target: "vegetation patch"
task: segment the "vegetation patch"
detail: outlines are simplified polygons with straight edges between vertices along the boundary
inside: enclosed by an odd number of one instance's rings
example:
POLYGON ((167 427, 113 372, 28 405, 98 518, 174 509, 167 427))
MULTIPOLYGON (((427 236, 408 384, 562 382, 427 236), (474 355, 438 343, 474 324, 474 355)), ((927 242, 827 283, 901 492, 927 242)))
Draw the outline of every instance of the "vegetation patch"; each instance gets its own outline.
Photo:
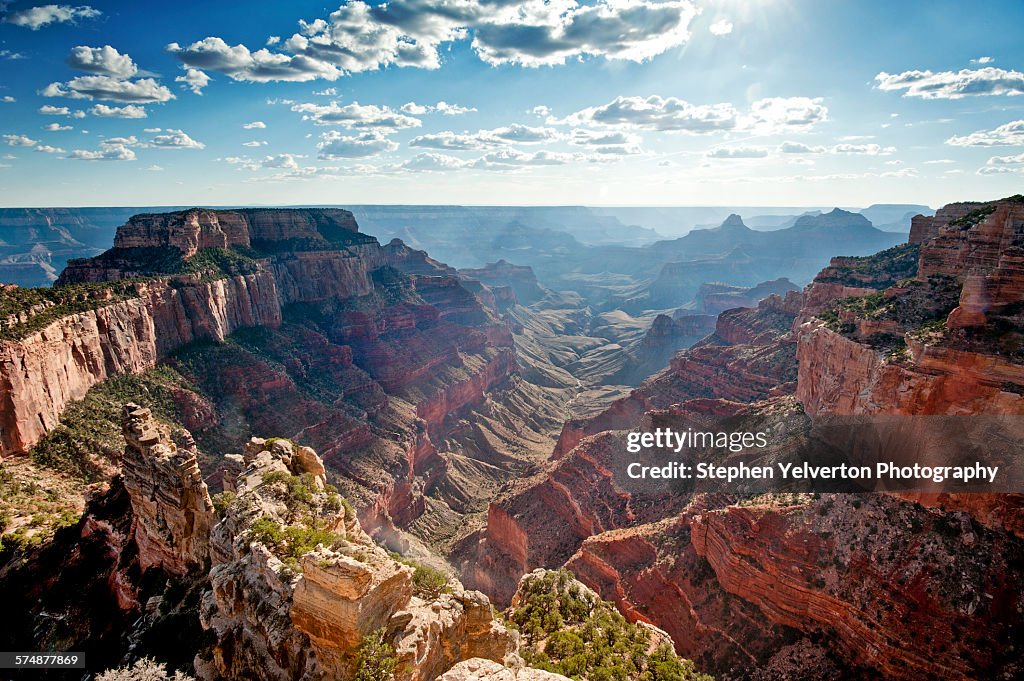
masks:
POLYGON ((524 584, 521 601, 506 614, 509 624, 521 632, 523 645, 520 651, 528 665, 584 681, 712 681, 712 677, 698 672, 691 661, 679 658, 669 643, 655 643, 649 630, 627 621, 612 604, 601 600, 575 580, 566 569, 529 577, 524 584))
POLYGON ((845 258, 846 264, 815 280, 825 283, 838 283, 843 285, 878 288, 886 288, 895 284, 904 279, 916 276, 918 266, 919 244, 901 244, 869 256, 845 258))
POLYGON ((29 452, 32 459, 39 465, 73 475, 87 482, 95 482, 109 478, 111 463, 121 456, 125 445, 121 424, 121 412, 124 404, 134 402, 149 408, 158 419, 170 424, 180 422, 181 415, 174 399, 174 391, 188 386, 188 382, 172 368, 162 365, 139 375, 129 374, 113 377, 91 388, 82 400, 70 403, 61 416, 61 423, 41 439, 29 452))
POLYGON ((43 288, 24 288, 12 286, 0 286, 0 340, 19 340, 64 316, 91 311, 114 303, 138 297, 138 285, 142 279, 128 279, 109 283, 85 283, 43 288))
POLYGON ((394 673, 398 664, 398 659, 394 646, 386 640, 385 629, 380 628, 364 637, 358 649, 355 666, 354 681, 388 681, 394 678, 394 673))

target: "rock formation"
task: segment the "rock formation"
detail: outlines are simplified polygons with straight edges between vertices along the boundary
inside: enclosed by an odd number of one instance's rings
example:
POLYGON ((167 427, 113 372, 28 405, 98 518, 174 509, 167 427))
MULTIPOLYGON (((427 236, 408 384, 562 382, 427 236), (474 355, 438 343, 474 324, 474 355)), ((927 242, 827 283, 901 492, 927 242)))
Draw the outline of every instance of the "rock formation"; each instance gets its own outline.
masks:
POLYGON ((131 500, 135 524, 133 531, 139 554, 139 563, 142 570, 158 567, 173 575, 183 576, 191 570, 204 568, 210 553, 209 541, 211 529, 215 521, 214 508, 197 463, 197 453, 193 442, 187 440, 181 448, 172 441, 167 428, 156 421, 149 410, 134 404, 124 406, 124 434, 127 444, 122 461, 124 484, 131 500))

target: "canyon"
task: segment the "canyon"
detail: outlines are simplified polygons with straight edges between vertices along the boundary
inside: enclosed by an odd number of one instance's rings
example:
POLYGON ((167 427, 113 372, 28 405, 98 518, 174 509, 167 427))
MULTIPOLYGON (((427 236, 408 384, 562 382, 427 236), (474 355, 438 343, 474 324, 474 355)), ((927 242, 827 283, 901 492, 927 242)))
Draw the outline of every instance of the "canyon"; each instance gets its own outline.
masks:
POLYGON ((564 678, 524 664, 520 638, 492 616, 491 605, 516 608, 534 570, 567 568, 596 599, 611 602, 630 624, 650 628, 679 655, 720 679, 847 678, 1012 678, 1023 665, 1012 644, 1020 636, 1021 494, 701 492, 677 485, 632 483, 624 473, 626 433, 676 423, 774 432, 768 459, 814 449, 829 417, 1001 416, 1011 420, 1024 414, 1021 328, 1024 203, 1013 197, 998 202, 955 204, 913 219, 909 238, 877 230, 863 216, 839 210, 801 216, 771 232, 750 230, 739 217, 654 246, 614 244, 615 220, 602 222, 574 265, 558 250, 555 264, 510 238, 475 266, 456 269, 396 237, 383 246, 342 209, 199 209, 134 215, 118 229, 111 250, 69 263, 52 290, 5 287, 0 346, 0 463, 71 481, 89 463, 79 487, 86 509, 40 533, 31 514, 17 515, 5 532, 24 541, 0 565, 0 594, 25 611, 0 636, 9 646, 77 639, 108 667, 146 651, 203 679, 351 677, 364 647, 383 631, 405 679, 564 678), (445 575, 441 593, 414 592, 426 567, 445 575), (59 604, 76 579, 86 596, 80 604, 59 604), (785 252, 798 236, 805 250, 785 252))

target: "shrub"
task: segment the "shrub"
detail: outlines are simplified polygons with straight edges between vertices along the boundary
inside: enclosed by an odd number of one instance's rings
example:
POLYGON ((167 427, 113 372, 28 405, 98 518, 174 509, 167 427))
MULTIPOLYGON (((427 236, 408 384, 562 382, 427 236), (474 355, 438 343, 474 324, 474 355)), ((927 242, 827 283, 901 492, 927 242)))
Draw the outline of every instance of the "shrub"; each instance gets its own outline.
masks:
POLYGON ((250 529, 250 540, 264 545, 277 557, 294 570, 298 570, 298 559, 321 544, 328 546, 340 538, 337 534, 314 526, 298 525, 283 526, 268 517, 261 517, 254 522, 250 529))
POLYGON ((96 677, 96 681, 196 681, 193 677, 187 675, 177 670, 172 676, 167 673, 165 663, 159 663, 150 658, 144 658, 137 661, 133 665, 105 671, 96 677))
POLYGON ((413 577, 413 591, 415 595, 427 600, 434 600, 444 593, 450 593, 451 590, 448 584, 449 579, 447 574, 430 566, 416 565, 413 577))
POLYGON ((398 663, 398 659, 394 647, 385 638, 385 630, 381 628, 364 637, 357 652, 354 681, 387 681, 394 678, 394 673, 398 663))

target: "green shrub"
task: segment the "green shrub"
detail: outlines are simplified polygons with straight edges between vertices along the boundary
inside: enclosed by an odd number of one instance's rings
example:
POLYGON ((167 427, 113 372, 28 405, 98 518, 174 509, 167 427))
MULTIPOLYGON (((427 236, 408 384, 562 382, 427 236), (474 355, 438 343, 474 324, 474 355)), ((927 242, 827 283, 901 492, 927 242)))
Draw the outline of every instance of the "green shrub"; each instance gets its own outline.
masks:
POLYGON ((611 604, 602 601, 583 589, 567 570, 559 570, 532 577, 523 584, 522 600, 508 614, 509 623, 522 632, 521 654, 530 666, 561 674, 580 681, 711 681, 711 677, 697 672, 692 662, 678 657, 669 645, 661 644, 651 653, 651 635, 643 628, 627 621, 611 604))
POLYGON ((392 644, 385 639, 385 630, 381 628, 364 637, 358 649, 355 667, 354 681, 387 681, 394 678, 394 673, 398 663, 396 652, 392 644))
POLYGON ((228 508, 236 499, 236 493, 229 491, 222 491, 211 498, 216 511, 220 517, 224 516, 228 508))
POLYGON ((329 546, 339 539, 339 535, 320 528, 303 525, 292 525, 284 526, 265 516, 256 520, 249 530, 251 541, 263 544, 277 557, 290 567, 297 570, 299 558, 316 548, 320 544, 329 546))
POLYGON ((425 565, 415 565, 413 577, 413 591, 415 595, 426 600, 434 600, 444 593, 450 593, 451 589, 448 584, 449 580, 448 575, 442 571, 425 565))

